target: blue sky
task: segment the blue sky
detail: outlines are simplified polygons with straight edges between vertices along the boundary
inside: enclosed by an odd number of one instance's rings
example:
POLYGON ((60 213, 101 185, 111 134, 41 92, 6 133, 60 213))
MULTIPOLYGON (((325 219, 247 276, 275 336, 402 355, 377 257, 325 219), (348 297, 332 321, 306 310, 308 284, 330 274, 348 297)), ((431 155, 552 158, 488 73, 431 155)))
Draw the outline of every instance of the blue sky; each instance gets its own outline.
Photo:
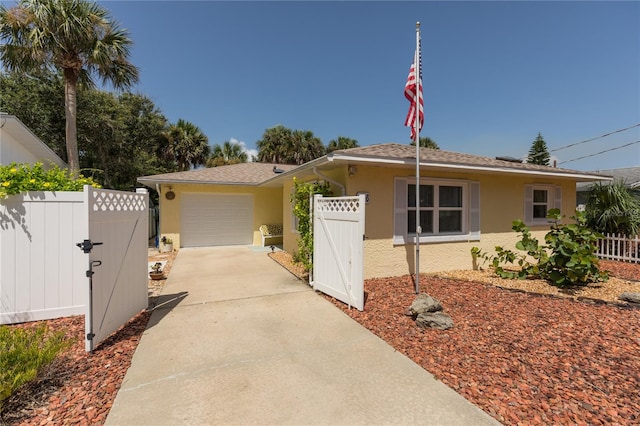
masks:
MULTIPOLYGON (((335 2, 101 1, 121 26, 128 29, 134 42, 131 61, 141 69, 141 81, 133 90, 150 97, 172 123, 181 118, 200 126, 212 145, 232 139, 251 150, 267 128, 280 124, 293 129, 312 130, 325 144, 340 135, 357 139, 361 146, 387 142, 409 143, 410 130, 403 125, 409 104, 402 94, 415 47, 415 22, 421 21, 425 122, 421 135, 433 138, 445 150, 491 156, 525 157, 539 131, 552 150, 640 123, 640 2, 379 2, 367 1, 335 2)), ((605 138, 552 153, 565 168, 588 170, 640 166, 640 143, 577 161, 569 161, 640 140, 640 126, 605 138)))

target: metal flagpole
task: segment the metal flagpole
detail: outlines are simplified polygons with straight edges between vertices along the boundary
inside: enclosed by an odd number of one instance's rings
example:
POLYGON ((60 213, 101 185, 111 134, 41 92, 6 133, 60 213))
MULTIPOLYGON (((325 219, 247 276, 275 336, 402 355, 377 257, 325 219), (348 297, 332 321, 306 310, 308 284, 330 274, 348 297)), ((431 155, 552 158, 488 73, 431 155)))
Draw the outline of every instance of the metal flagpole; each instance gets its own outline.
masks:
POLYGON ((416 22, 416 47, 414 61, 414 68, 416 83, 416 107, 414 124, 416 128, 414 132, 415 136, 414 140, 416 148, 416 211, 416 229, 415 252, 415 293, 419 295, 420 289, 420 269, 419 265, 420 253, 420 236, 422 232, 420 218, 420 143, 419 139, 420 125, 420 100, 422 88, 421 86, 420 65, 420 22, 416 22))

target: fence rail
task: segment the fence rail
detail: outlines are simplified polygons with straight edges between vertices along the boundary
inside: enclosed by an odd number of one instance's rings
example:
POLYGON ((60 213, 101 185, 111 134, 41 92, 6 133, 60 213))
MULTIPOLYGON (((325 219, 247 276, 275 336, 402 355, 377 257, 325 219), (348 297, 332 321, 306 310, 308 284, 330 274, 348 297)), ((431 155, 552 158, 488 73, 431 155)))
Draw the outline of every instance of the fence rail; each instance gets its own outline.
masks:
POLYGON ((603 238, 598 241, 598 249, 595 254, 601 259, 616 260, 631 262, 640 263, 640 236, 630 237, 617 234, 606 234, 603 238))

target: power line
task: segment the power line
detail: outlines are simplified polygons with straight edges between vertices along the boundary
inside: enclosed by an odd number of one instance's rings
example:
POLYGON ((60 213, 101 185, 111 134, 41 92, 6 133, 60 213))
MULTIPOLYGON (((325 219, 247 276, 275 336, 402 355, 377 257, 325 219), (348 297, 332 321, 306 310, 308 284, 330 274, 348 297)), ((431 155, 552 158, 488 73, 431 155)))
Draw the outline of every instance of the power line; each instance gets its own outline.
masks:
POLYGON ((608 152, 616 150, 640 143, 640 139, 639 141, 632 142, 616 147, 601 151, 596 153, 583 156, 569 160, 563 161, 558 163, 558 164, 562 164, 574 161, 599 155, 608 152))
POLYGON ((589 142, 609 136, 618 133, 640 126, 640 123, 639 123, 632 126, 622 129, 607 133, 597 137, 582 141, 575 143, 562 147, 549 151, 550 152, 555 152, 568 148, 585 143, 589 142))
MULTIPOLYGON (((632 129, 636 127, 640 127, 640 123, 621 129, 606 133, 600 136, 599 136, 578 142, 574 143, 564 146, 548 151, 548 153, 551 153, 563 150, 572 147, 582 144, 590 142, 607 137, 611 135, 623 132, 632 129)), ((535 158, 545 154, 544 152, 540 152, 530 157, 535 158)), ((523 160, 529 159, 528 155, 521 158, 523 160)), ((568 161, 574 161, 573 159, 568 161)))

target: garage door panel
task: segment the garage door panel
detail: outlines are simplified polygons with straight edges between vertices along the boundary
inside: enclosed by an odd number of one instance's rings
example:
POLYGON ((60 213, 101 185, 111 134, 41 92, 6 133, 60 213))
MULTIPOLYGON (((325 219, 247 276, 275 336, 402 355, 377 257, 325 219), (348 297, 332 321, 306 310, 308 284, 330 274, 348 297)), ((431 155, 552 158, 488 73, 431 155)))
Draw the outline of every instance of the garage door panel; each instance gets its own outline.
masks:
POLYGON ((242 245, 253 244, 253 199, 251 195, 191 193, 185 193, 182 198, 181 221, 181 246, 186 247, 229 245, 242 245))

